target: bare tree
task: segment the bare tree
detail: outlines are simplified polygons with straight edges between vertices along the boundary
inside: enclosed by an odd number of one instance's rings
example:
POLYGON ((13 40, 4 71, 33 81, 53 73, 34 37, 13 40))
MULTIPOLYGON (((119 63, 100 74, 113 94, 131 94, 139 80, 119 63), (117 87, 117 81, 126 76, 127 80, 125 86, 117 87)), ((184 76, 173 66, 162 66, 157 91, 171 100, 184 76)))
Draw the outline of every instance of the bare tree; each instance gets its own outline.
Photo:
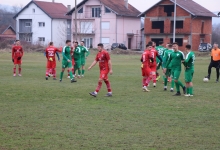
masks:
POLYGON ((212 42, 217 42, 220 46, 220 23, 213 25, 212 32, 212 42))

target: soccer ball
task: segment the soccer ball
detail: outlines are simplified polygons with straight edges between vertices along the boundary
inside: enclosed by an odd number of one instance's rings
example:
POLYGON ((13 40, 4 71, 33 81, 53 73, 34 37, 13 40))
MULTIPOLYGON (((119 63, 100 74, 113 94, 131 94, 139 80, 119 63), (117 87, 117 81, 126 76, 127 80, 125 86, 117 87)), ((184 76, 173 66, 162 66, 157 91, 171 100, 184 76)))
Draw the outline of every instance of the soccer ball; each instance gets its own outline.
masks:
POLYGON ((210 80, 208 78, 204 78, 203 81, 204 82, 208 82, 210 80))

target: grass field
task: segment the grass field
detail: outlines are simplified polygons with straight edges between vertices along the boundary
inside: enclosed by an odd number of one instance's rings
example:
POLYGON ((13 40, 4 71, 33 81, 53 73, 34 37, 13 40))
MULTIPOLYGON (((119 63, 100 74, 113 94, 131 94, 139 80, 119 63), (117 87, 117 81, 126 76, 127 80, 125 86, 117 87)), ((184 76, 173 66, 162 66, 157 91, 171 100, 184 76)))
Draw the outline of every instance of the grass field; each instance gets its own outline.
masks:
MULTIPOLYGON (((65 77, 62 83, 50 79, 45 81, 45 59, 42 53, 26 53, 23 60, 23 64, 22 77, 12 77, 12 70, 11 53, 0 53, 0 150, 69 150, 86 149, 90 150, 94 149, 107 150, 115 149, 134 150, 161 150, 187 150, 191 149, 200 150, 220 150, 220 83, 214 83, 215 79, 215 72, 214 68, 211 81, 204 84, 202 80, 207 73, 207 66, 209 62, 209 58, 197 58, 195 66, 195 74, 194 79, 195 93, 195 97, 173 97, 171 91, 163 92, 162 80, 158 83, 156 88, 150 87, 151 92, 147 93, 142 92, 142 88, 139 55, 112 55, 113 67, 113 74, 110 78, 113 90, 113 97, 109 98, 103 97, 106 93, 106 88, 104 84, 102 89, 97 98, 91 97, 88 93, 94 90, 97 84, 98 74, 98 66, 94 67, 90 72, 86 72, 86 77, 82 79, 78 79, 78 82, 71 84, 65 73, 65 77)), ((87 68, 95 56, 93 53, 87 61, 87 68)), ((57 75, 59 74, 61 64, 57 62, 57 75)), ((181 80, 184 81, 182 72, 181 80)))

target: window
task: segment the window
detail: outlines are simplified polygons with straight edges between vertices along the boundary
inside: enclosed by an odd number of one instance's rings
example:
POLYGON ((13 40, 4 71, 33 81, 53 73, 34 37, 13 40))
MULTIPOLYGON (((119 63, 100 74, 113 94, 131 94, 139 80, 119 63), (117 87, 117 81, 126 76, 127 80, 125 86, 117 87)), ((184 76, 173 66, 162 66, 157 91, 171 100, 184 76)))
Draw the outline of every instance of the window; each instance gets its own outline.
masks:
POLYGON ((78 9, 78 13, 83 13, 83 6, 79 11, 78 9))
POLYGON ((110 38, 102 38, 101 41, 103 44, 109 44, 110 42, 110 38))
POLYGON ((31 27, 31 23, 29 22, 25 22, 25 27, 31 27))
POLYGON ((102 22, 102 23, 101 26, 102 24, 102 29, 110 29, 110 22, 102 22))
POLYGON ((38 38, 40 42, 44 42, 45 41, 45 37, 40 37, 38 38))
POLYGON ((35 13, 35 9, 32 9, 33 13, 35 13))
POLYGON ((160 33, 164 33, 164 21, 152 21, 152 29, 160 29, 160 33))
MULTIPOLYGON (((183 29, 183 21, 176 21, 176 29, 183 29)), ((174 25, 174 21, 171 22, 172 26, 174 25)))
MULTIPOLYGON (((179 46, 183 46, 183 38, 177 38, 176 37, 175 42, 177 42, 179 46)), ((170 38, 170 43, 173 43, 173 38, 170 38)))
POLYGON ((70 24, 67 24, 67 28, 70 29, 70 24))
POLYGON ((93 29, 92 22, 82 22, 80 23, 81 29, 81 33, 93 33, 93 29))
POLYGON ((85 47, 89 48, 93 48, 93 38, 83 38, 82 41, 84 41, 85 45, 85 47))
POLYGON ((172 16, 172 14, 174 11, 174 5, 165 5, 164 8, 164 12, 168 13, 167 14, 167 16, 172 16))
POLYGON ((92 8, 92 17, 100 17, 101 15, 101 8, 99 7, 95 8, 92 8))
POLYGON ((45 27, 45 23, 43 22, 39 22, 39 27, 45 27))
POLYGON ((105 8, 105 13, 111 13, 111 10, 106 7, 105 8))

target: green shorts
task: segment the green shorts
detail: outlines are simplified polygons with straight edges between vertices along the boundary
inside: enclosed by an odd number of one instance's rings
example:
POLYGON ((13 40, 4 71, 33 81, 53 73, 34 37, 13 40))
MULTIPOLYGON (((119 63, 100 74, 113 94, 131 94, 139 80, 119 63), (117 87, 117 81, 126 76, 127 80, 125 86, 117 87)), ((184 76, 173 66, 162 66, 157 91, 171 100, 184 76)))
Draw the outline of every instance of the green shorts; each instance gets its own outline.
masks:
POLYGON ((195 70, 190 69, 189 70, 185 70, 185 82, 192 82, 194 71, 195 70))
POLYGON ((170 77, 172 72, 171 69, 167 69, 166 72, 165 76, 166 74, 166 77, 170 77))
POLYGON ((81 59, 81 65, 84 66, 86 62, 86 61, 85 57, 84 59, 81 59))
POLYGON ((81 66, 81 60, 77 60, 76 62, 75 60, 75 64, 74 67, 75 69, 79 69, 81 66))
POLYGON ((172 79, 177 80, 179 79, 181 72, 180 70, 172 70, 172 79))
POLYGON ((65 60, 63 60, 62 63, 62 68, 72 68, 72 62, 69 62, 65 60))

